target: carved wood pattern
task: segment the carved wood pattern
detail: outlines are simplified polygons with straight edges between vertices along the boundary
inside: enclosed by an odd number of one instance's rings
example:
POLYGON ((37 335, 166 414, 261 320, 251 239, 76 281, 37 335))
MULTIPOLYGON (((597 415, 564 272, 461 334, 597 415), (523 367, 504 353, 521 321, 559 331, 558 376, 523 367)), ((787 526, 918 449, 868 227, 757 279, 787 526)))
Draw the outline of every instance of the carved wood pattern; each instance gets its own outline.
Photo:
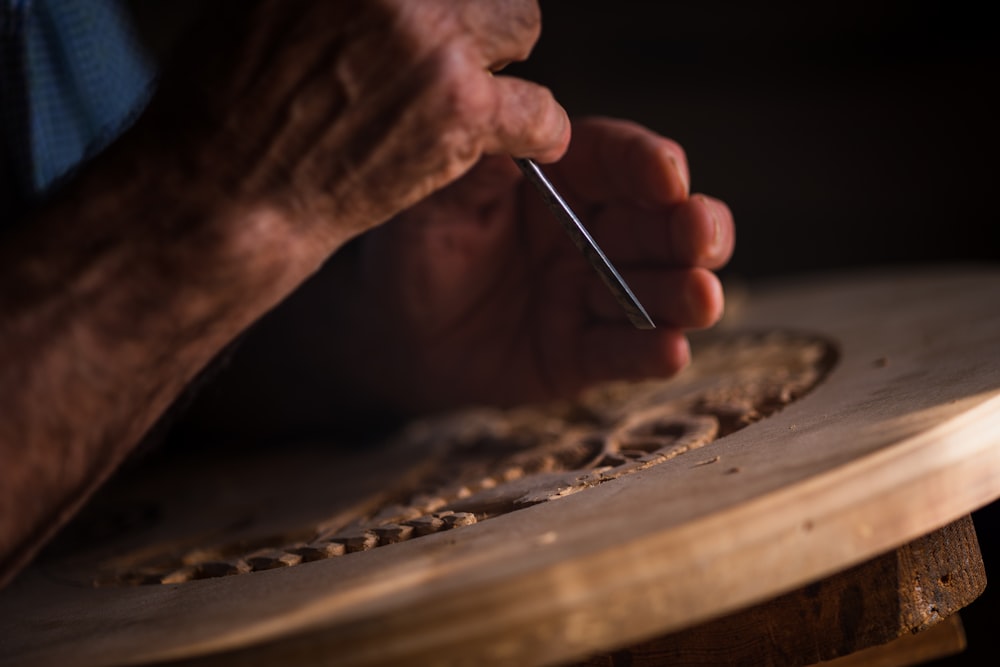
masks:
MULTIPOLYGON (((446 530, 454 530, 541 503, 552 502, 704 448, 714 440, 764 418, 812 390, 836 363, 836 347, 818 335, 774 331, 766 333, 714 334, 695 345, 696 363, 676 379, 603 385, 587 393, 577 401, 505 410, 475 409, 414 423, 398 437, 410 451, 426 451, 432 464, 397 488, 360 502, 353 512, 340 512, 324 521, 297 527, 256 540, 219 541, 195 548, 146 548, 111 558, 100 564, 95 585, 167 584, 281 568, 378 548, 446 530)), ((691 457, 690 466, 726 465, 708 451, 691 457)), ((725 474, 739 474, 739 468, 728 468, 725 474)))
MULTIPOLYGON (((434 494, 433 482, 466 451, 447 457, 446 447, 399 438, 405 446, 343 447, 328 439, 299 440, 263 448, 236 442, 206 448, 193 441, 149 452, 103 488, 46 554, 0 594, 0 664, 20 667, 70 664, 91 667, 146 664, 222 665, 329 664, 369 667, 405 664, 560 665, 697 627, 803 587, 810 607, 810 584, 891 552, 997 499, 1000 494, 1000 316, 983 308, 1000 290, 997 267, 925 267, 810 278, 754 289, 744 308, 730 309, 727 337, 701 338, 694 345, 695 366, 668 383, 601 389, 608 398, 597 406, 609 429, 648 408, 675 403, 694 415, 714 401, 719 432, 767 413, 748 411, 734 391, 757 383, 756 365, 799 367, 806 355, 780 337, 816 342, 832 367, 805 398, 757 423, 672 459, 563 497, 460 528, 436 515, 424 523, 447 529, 421 538, 408 522, 373 528, 379 546, 352 554, 341 542, 319 543, 318 560, 256 573, 248 561, 244 576, 220 576, 168 585, 122 586, 124 574, 146 567, 190 567, 219 556, 227 568, 257 550, 305 545, 324 529, 339 531, 417 493, 434 494), (807 332, 778 335, 772 348, 788 353, 775 361, 757 353, 765 336, 743 336, 736 331, 807 332), (117 585, 93 589, 95 576, 117 585)), ((930 575, 890 581, 874 576, 875 592, 903 583, 919 593, 915 603, 927 611, 927 581, 954 588, 956 569, 940 569, 932 556, 930 575)), ((848 612, 831 611, 835 622, 869 610, 870 596, 850 593, 848 612)), ((931 615, 947 609, 934 600, 931 615)))

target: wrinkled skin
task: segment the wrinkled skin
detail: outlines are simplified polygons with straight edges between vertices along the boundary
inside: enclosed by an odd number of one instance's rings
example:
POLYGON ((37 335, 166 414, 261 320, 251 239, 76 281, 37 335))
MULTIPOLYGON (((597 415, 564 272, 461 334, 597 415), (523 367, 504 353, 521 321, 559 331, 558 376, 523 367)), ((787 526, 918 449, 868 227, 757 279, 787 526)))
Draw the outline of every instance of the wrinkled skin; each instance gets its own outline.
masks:
POLYGON ((223 184, 241 200, 273 209, 304 231, 325 235, 319 242, 337 244, 382 222, 465 173, 484 153, 529 156, 549 162, 563 154, 571 133, 568 118, 547 89, 528 81, 492 73, 504 64, 527 57, 540 32, 540 15, 534 0, 343 0, 336 2, 269 0, 257 3, 231 2, 205 20, 192 40, 206 47, 185 50, 162 84, 160 94, 151 111, 158 123, 176 128, 165 136, 189 135, 214 182, 223 184), (209 48, 226 55, 206 62, 202 54, 209 48))
POLYGON ((147 110, 132 128, 0 242, 0 506, 18 510, 0 513, 0 584, 9 579, 103 482, 213 357, 311 277, 312 281, 249 333, 230 370, 204 399, 193 425, 269 435, 338 425, 337 414, 376 411, 410 414, 472 402, 513 403, 571 393, 589 381, 675 371, 687 360, 682 330, 710 324, 722 309, 722 294, 709 270, 723 264, 732 249, 732 220, 723 204, 702 196, 688 197, 686 162, 678 146, 638 127, 609 120, 581 123, 569 154, 550 170, 662 327, 654 333, 633 331, 534 193, 525 186, 508 155, 555 162, 567 151, 571 130, 566 114, 545 88, 493 72, 527 55, 539 34, 539 10, 533 0, 266 0, 215 3, 182 45, 147 110))

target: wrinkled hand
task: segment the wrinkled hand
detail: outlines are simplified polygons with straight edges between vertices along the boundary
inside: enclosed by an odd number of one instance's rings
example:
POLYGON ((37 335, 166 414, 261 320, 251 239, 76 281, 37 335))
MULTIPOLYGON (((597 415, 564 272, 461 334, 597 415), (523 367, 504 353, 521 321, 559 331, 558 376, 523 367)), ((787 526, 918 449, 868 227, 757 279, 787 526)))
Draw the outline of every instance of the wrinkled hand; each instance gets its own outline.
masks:
POLYGON ((727 262, 734 245, 733 219, 724 203, 703 195, 688 196, 689 177, 684 153, 676 143, 628 122, 598 119, 577 123, 568 154, 546 170, 659 325, 654 331, 637 331, 509 157, 487 157, 462 179, 357 240, 250 334, 214 396, 234 402, 240 422, 249 419, 258 434, 276 428, 315 430, 343 419, 345 410, 387 409, 409 414, 474 403, 511 404, 570 395, 589 384, 608 379, 672 375, 687 363, 689 353, 683 331, 711 325, 721 315, 724 295, 712 271, 727 262))
MULTIPOLYGON (((0 511, 0 583, 28 561, 44 540, 105 480, 191 379, 222 347, 296 288, 348 240, 390 218, 465 173, 486 152, 554 160, 563 153, 570 134, 567 116, 544 87, 491 73, 510 60, 525 58, 539 33, 536 0, 221 0, 209 4, 192 33, 183 39, 145 113, 109 147, 83 166, 0 245, 0 507, 18 507, 16 512, 0 511)), ((365 373, 345 364, 366 337, 369 322, 357 319, 328 331, 345 342, 319 345, 330 356, 292 358, 275 377, 307 390, 294 376, 298 363, 320 359, 327 368, 306 367, 327 381, 341 366, 347 396, 353 373, 365 373)), ((377 286, 343 283, 339 304, 329 292, 316 307, 346 315, 352 303, 377 286)), ((276 422, 294 427, 267 387, 253 387, 251 396, 265 402, 276 422)), ((312 394, 330 402, 337 394, 312 394)), ((400 320, 393 314, 378 327, 400 320)))
POLYGON ((551 162, 562 154, 569 139, 569 119, 546 88, 517 78, 492 74, 507 63, 526 58, 540 34, 540 14, 535 0, 338 0, 266 0, 250 3, 227 2, 204 18, 168 70, 144 122, 158 124, 171 152, 180 144, 197 146, 198 154, 189 160, 205 183, 218 184, 221 197, 266 208, 291 221, 294 228, 313 234, 327 253, 351 237, 386 220, 466 172, 485 153, 519 155, 551 162))

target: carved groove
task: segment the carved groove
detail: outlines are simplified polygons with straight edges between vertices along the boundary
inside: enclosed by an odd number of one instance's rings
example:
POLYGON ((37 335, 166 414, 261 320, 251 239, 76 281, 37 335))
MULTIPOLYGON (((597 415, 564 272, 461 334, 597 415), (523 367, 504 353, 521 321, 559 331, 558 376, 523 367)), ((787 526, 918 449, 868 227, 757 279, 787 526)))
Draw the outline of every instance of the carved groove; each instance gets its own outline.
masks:
MULTIPOLYGON (((103 567, 97 585, 169 584, 283 568, 388 546, 440 532, 462 528, 541 503, 552 502, 689 453, 778 411, 814 388, 836 363, 835 346, 817 336, 780 332, 762 334, 718 335, 695 347, 695 364, 677 379, 603 385, 573 402, 508 410, 476 409, 414 424, 400 436, 417 449, 437 453, 438 467, 370 511, 277 535, 249 544, 243 541, 200 548, 180 554, 169 553, 117 558, 103 567)), ((701 455, 692 466, 716 463, 720 457, 701 455)), ((718 474, 734 475, 740 468, 721 467, 718 474)))

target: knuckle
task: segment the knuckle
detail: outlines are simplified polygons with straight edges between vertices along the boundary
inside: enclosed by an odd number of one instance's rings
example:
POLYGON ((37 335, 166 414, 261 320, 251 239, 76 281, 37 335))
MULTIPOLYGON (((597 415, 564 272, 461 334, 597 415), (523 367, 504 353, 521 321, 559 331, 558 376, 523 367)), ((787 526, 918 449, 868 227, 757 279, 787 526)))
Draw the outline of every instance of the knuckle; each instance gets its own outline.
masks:
POLYGON ((526 60, 540 37, 541 33, 541 14, 537 3, 532 0, 528 2, 522 2, 512 14, 510 21, 510 29, 518 38, 515 43, 519 46, 517 50, 512 56, 514 60, 526 60))
POLYGON ((420 95, 420 125, 429 138, 428 149, 443 161, 437 172, 447 180, 451 180, 478 158, 490 120, 494 114, 497 101, 488 76, 470 66, 458 49, 440 48, 429 54, 423 67, 427 69, 428 80, 420 95))
POLYGON ((473 127, 481 125, 492 113, 496 102, 496 96, 486 75, 481 71, 471 66, 460 49, 438 49, 432 56, 434 73, 432 82, 427 93, 430 97, 434 111, 445 122, 456 122, 473 127))

